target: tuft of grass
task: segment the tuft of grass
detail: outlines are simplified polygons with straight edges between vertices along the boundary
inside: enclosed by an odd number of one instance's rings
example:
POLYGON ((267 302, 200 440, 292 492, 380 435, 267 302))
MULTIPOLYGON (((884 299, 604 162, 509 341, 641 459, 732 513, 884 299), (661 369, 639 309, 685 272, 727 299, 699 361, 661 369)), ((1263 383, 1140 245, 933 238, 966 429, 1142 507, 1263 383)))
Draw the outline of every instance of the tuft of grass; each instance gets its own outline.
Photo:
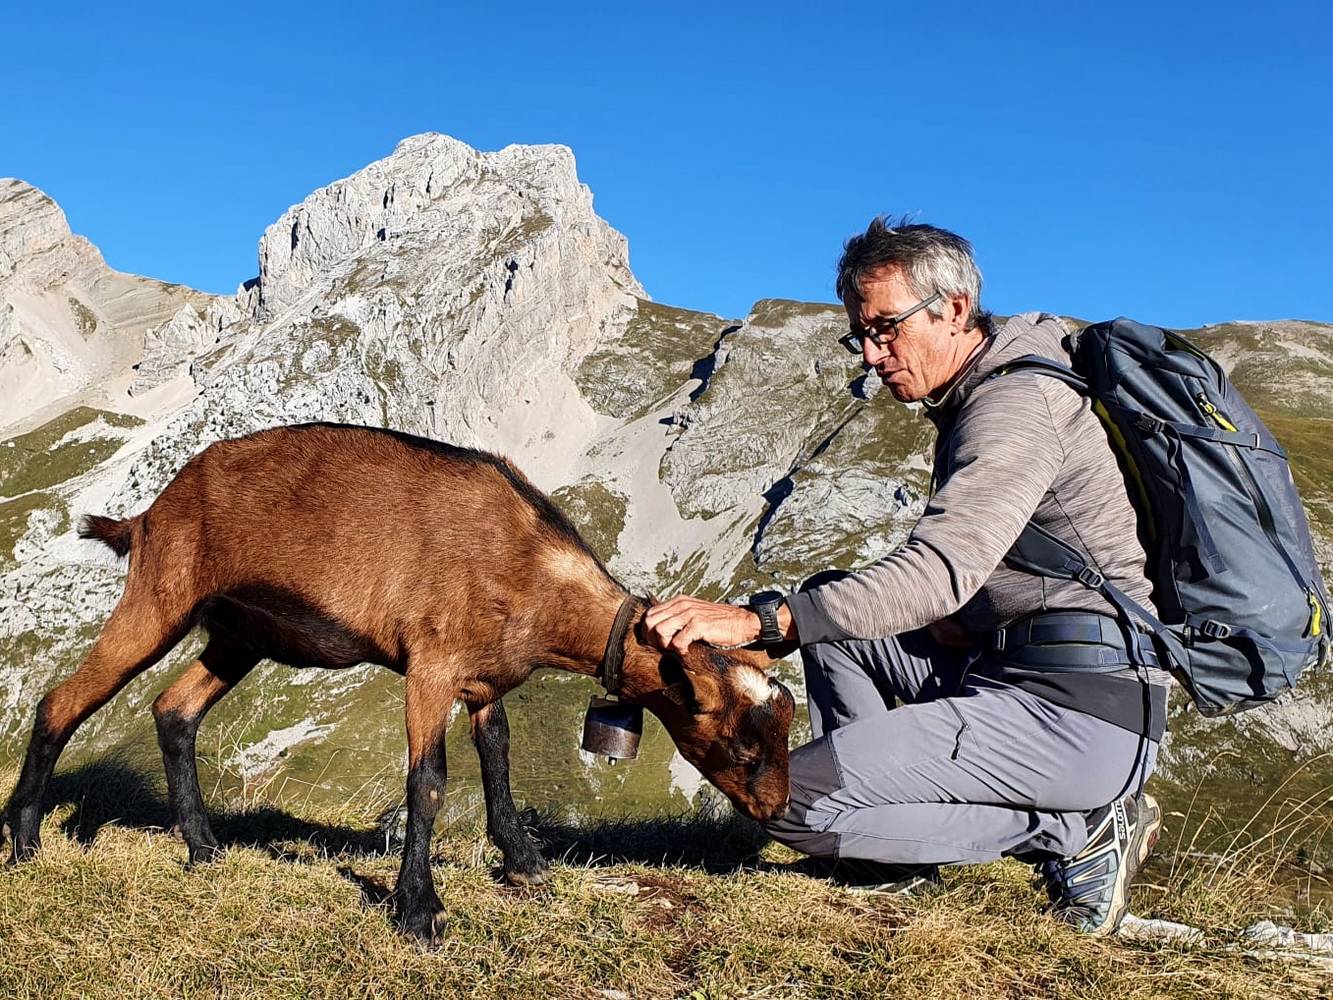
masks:
MULTIPOLYGON (((61 776, 44 826, 44 850, 28 864, 0 869, 0 995, 11 997, 392 997, 412 995, 591 997, 830 997, 890 995, 939 997, 1314 997, 1327 995, 1327 971, 1299 962, 1262 962, 1233 948, 1230 935, 1211 930, 1198 948, 1089 939, 1043 915, 1028 871, 1014 862, 947 871, 942 893, 905 899, 854 896, 788 868, 797 857, 740 817, 708 810, 671 817, 580 825, 527 815, 552 864, 550 885, 540 890, 507 888, 498 879, 499 856, 475 825, 446 832, 433 843, 434 873, 444 910, 440 940, 427 949, 397 935, 386 908, 399 861, 396 846, 362 816, 301 816, 254 804, 222 815, 215 826, 230 850, 219 863, 188 870, 184 846, 161 831, 167 811, 152 783, 111 764, 61 776)), ((1149 893, 1154 912, 1176 919, 1198 914, 1199 899, 1241 914, 1230 897, 1244 896, 1254 913, 1263 911, 1268 881, 1245 878, 1251 861, 1237 859, 1224 880, 1166 880, 1149 893)), ((16 775, 0 775, 6 793, 16 775)))

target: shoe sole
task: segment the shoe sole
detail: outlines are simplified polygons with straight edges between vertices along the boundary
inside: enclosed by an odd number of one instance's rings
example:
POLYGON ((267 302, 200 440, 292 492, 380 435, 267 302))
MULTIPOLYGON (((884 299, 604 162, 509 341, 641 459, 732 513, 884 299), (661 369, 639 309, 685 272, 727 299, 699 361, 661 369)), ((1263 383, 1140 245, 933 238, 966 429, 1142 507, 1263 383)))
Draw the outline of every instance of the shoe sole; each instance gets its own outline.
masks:
POLYGON ((880 886, 842 886, 843 890, 854 895, 877 896, 892 896, 903 897, 919 895, 938 890, 942 887, 940 881, 924 878, 919 878, 906 883, 891 883, 880 886))

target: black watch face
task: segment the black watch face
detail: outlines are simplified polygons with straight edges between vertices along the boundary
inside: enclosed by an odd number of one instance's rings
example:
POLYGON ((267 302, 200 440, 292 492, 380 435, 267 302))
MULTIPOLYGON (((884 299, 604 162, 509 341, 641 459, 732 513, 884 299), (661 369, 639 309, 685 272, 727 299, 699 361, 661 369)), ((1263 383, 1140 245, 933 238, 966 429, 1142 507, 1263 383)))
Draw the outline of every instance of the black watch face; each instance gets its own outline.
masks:
POLYGON ((756 593, 751 597, 749 602, 752 607, 763 605, 774 605, 779 604, 784 600, 784 596, 780 592, 773 590, 756 593))

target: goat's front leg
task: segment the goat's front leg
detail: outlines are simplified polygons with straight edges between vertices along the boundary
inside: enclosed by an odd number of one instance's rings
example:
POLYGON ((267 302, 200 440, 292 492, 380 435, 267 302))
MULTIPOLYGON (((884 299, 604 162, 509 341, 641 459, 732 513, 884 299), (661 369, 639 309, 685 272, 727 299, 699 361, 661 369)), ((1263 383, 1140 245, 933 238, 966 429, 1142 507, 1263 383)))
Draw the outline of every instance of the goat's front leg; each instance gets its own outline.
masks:
POLYGON ((501 700, 497 699, 491 703, 474 708, 469 706, 473 740, 479 755, 487 813, 487 827, 489 836, 503 854, 503 869, 506 880, 515 885, 540 885, 545 883, 548 868, 536 845, 528 835, 520 820, 512 797, 509 767, 509 731, 506 714, 501 700))
POLYGON ((406 684, 406 724, 408 740, 407 830, 400 873, 394 893, 395 920, 402 931, 427 940, 434 937, 436 916, 443 908, 435 890, 430 864, 430 850, 434 821, 441 805, 446 779, 445 732, 455 693, 451 679, 437 662, 413 662, 408 665, 406 684))

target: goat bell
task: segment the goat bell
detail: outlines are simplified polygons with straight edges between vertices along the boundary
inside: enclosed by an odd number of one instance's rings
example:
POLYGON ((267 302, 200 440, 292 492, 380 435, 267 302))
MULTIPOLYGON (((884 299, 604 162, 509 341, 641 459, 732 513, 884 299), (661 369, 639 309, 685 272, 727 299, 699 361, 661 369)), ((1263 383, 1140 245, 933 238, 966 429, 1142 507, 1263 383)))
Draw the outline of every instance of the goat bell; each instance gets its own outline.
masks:
POLYGON ((618 759, 636 758, 643 725, 643 708, 616 700, 592 696, 585 716, 581 749, 593 754, 607 757, 612 764, 618 759))

